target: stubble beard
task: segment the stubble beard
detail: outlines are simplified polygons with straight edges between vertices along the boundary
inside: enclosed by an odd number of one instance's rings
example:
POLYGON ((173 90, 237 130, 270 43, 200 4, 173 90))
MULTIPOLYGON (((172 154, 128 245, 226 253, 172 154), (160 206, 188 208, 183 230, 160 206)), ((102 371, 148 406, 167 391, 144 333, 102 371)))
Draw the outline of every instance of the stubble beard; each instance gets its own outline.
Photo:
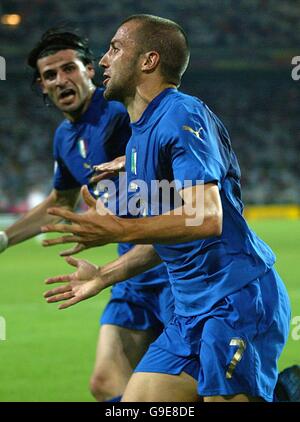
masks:
POLYGON ((126 104, 129 98, 131 98, 135 94, 137 83, 137 76, 135 68, 137 63, 138 56, 132 60, 130 67, 126 66, 122 71, 122 75, 127 75, 126 80, 120 81, 113 83, 113 81, 108 82, 108 85, 103 94, 106 100, 113 100, 118 101, 124 104, 126 104))
POLYGON ((109 86, 105 89, 104 94, 104 98, 109 101, 113 101, 111 100, 122 102, 120 103, 124 103, 128 93, 128 86, 127 88, 125 83, 121 85, 109 86))

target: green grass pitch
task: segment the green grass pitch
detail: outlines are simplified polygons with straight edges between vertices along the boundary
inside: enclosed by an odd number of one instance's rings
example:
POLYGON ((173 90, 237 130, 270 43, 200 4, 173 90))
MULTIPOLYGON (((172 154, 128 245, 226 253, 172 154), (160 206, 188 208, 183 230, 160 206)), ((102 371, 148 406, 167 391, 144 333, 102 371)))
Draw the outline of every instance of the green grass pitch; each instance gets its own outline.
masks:
MULTIPOLYGON (((93 401, 88 390, 88 380, 93 367, 98 331, 98 319, 107 301, 110 292, 106 291, 97 297, 66 310, 58 311, 55 304, 50 305, 45 302, 42 295, 47 288, 42 281, 48 276, 71 272, 70 268, 58 254, 62 247, 42 248, 36 240, 32 240, 7 251, 0 256, 0 316, 4 317, 6 322, 6 341, 0 341, 0 401, 93 401)), ((298 260, 300 255, 300 221, 268 221, 250 222, 255 231, 272 246, 277 256, 277 268, 287 286, 291 297, 293 317, 300 315, 300 269, 298 260)), ((291 336, 280 360, 280 369, 295 363, 300 363, 300 340, 293 340, 291 336)), ((90 250, 80 255, 99 264, 107 262, 116 256, 116 246, 110 245, 103 248, 90 250)))

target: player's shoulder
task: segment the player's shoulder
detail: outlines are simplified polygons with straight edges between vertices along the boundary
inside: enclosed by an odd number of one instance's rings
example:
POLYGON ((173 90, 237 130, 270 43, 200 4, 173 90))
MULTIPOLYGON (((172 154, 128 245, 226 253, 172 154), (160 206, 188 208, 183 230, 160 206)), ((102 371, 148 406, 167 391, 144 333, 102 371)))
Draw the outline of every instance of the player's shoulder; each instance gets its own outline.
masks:
POLYGON ((203 119, 206 114, 208 109, 205 103, 200 99, 194 96, 189 95, 179 91, 174 90, 168 98, 165 104, 165 109, 162 115, 161 120, 161 127, 167 127, 169 133, 176 131, 184 125, 188 124, 189 121, 195 119, 195 117, 199 116, 203 119))
POLYGON ((68 138, 69 134, 72 130, 72 126, 70 121, 67 119, 65 119, 61 121, 61 122, 57 127, 55 130, 54 135, 54 145, 60 145, 65 142, 63 141, 68 138))
POLYGON ((179 109, 184 109, 195 108, 201 110, 206 108, 206 106, 204 102, 199 98, 183 92, 178 90, 173 93, 173 99, 171 96, 170 101, 170 112, 173 112, 178 110, 179 109))
POLYGON ((63 138, 70 125, 70 122, 66 119, 65 119, 61 121, 61 122, 57 127, 54 134, 54 140, 56 143, 59 139, 63 138))
POLYGON ((208 108, 204 102, 200 98, 184 93, 180 91, 174 91, 171 96, 169 96, 166 113, 165 114, 165 118, 172 122, 176 123, 180 120, 184 120, 188 116, 199 114, 203 115, 207 113, 208 108))

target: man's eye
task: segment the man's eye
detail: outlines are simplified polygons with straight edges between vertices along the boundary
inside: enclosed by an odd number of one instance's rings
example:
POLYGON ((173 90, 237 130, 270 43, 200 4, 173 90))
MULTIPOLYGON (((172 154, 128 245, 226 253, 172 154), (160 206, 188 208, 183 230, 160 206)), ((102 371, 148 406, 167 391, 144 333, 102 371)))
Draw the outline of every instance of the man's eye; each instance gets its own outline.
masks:
POLYGON ((56 74, 54 73, 49 73, 45 75, 45 79, 48 80, 54 80, 56 76, 56 74))
POLYGON ((71 72, 76 68, 73 66, 67 66, 64 70, 67 72, 71 72))

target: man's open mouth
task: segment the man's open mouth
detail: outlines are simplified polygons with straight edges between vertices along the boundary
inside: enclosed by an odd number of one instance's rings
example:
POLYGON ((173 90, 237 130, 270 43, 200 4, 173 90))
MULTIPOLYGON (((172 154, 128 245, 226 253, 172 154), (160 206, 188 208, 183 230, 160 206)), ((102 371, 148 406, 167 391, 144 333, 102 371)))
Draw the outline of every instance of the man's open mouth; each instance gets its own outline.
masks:
POLYGON ((74 90, 70 88, 65 90, 59 94, 59 99, 62 100, 60 99, 65 99, 72 96, 75 96, 76 93, 75 90, 74 90))
POLYGON ((106 86, 106 85, 110 79, 110 76, 109 76, 105 74, 102 76, 104 76, 103 85, 106 86))

